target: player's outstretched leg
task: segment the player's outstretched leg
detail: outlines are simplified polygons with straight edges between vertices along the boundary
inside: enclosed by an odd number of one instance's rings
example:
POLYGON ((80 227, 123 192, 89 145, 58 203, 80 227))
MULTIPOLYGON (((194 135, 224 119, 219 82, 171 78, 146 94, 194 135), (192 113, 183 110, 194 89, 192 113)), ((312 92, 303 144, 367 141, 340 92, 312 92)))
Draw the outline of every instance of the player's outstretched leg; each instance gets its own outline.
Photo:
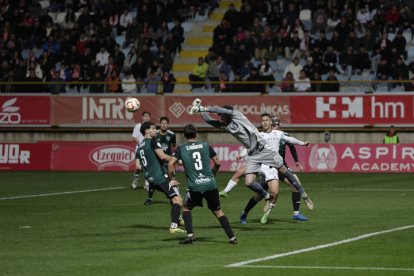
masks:
POLYGON ((236 171, 228 182, 228 183, 224 190, 220 191, 219 193, 220 197, 224 197, 224 198, 228 197, 228 196, 230 192, 238 183, 241 177, 245 174, 246 170, 246 167, 241 167, 236 171))
POLYGON ((260 195, 256 194, 255 196, 251 197, 247 204, 246 205, 240 216, 240 223, 242 224, 246 224, 247 222, 247 216, 251 209, 253 209, 262 198, 260 195))
POLYGON ((287 179, 292 185, 300 194, 302 198, 305 202, 307 207, 309 210, 313 210, 314 208, 313 202, 312 201, 308 196, 304 189, 297 178, 288 170, 287 170, 285 166, 282 166, 279 170, 287 179))

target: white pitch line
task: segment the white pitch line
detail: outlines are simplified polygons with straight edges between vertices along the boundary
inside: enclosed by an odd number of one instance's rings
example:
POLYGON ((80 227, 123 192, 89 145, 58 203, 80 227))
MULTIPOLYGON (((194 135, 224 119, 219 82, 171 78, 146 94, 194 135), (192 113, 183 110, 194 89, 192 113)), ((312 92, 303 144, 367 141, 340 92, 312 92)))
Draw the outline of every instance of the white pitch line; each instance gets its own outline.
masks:
POLYGON ((7 197, 0 198, 0 200, 10 200, 14 199, 31 198, 40 197, 53 196, 71 194, 80 193, 95 192, 102 191, 117 190, 122 189, 126 189, 126 187, 115 187, 111 188, 95 189, 85 190, 71 191, 55 193, 42 194, 32 195, 19 196, 7 197))
POLYGON ((340 267, 318 266, 280 266, 260 265, 245 265, 242 267, 257 268, 269 268, 290 269, 305 269, 326 270, 360 270, 391 271, 414 271, 414 268, 398 268, 376 267, 340 267))
POLYGON ((378 191, 395 192, 414 192, 414 189, 378 189, 360 188, 336 188, 333 190, 346 191, 368 191, 373 192, 378 191))
POLYGON ((370 233, 351 238, 339 241, 312 247, 302 249, 278 254, 265 257, 240 262, 231 264, 225 267, 241 267, 248 264, 264 261, 271 260, 287 256, 313 251, 326 248, 335 246, 360 240, 383 234, 414 228, 414 225, 410 225, 391 229, 377 232, 370 233))

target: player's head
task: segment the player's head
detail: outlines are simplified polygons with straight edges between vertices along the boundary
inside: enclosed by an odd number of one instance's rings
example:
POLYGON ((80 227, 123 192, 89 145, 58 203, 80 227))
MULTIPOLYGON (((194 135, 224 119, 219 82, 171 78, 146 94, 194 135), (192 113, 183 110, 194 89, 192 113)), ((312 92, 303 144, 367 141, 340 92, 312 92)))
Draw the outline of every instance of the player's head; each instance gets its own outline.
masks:
POLYGON ((280 119, 277 115, 273 115, 271 118, 272 122, 272 129, 278 130, 279 129, 280 129, 281 124, 280 119))
POLYGON ((168 129, 169 122, 169 118, 165 116, 164 116, 160 118, 160 130, 165 131, 168 129))
POLYGON ((150 122, 144 122, 141 126, 140 131, 143 136, 146 136, 147 134, 152 137, 155 137, 157 133, 156 127, 154 123, 150 122))
POLYGON ((143 111, 142 114, 142 123, 149 122, 150 122, 151 118, 151 116, 150 112, 146 111, 143 111))
POLYGON ((272 124, 270 114, 266 113, 262 113, 264 114, 261 114, 261 125, 264 131, 270 131, 272 126, 272 124))
POLYGON ((184 127, 184 137, 187 139, 195 139, 197 135, 197 131, 196 127, 193 124, 189 124, 184 127))
MULTIPOLYGON (((224 125, 228 125, 231 121, 231 116, 227 115, 221 115, 221 120, 224 125)), ((234 109, 233 106, 228 105, 224 105, 223 108, 230 110, 233 110, 234 109)))

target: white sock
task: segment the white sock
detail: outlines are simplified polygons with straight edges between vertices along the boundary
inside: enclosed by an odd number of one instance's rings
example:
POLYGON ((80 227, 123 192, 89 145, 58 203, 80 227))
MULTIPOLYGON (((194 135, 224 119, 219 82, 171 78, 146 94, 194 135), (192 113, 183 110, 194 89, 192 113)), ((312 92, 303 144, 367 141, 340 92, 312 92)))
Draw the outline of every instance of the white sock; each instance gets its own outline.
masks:
POLYGON ((226 193, 230 192, 237 184, 237 182, 236 182, 231 179, 230 179, 227 185, 224 190, 226 193))
POLYGON ((295 215, 299 215, 299 211, 295 211, 294 210, 293 215, 297 216, 295 215))
POLYGON ((177 226, 177 223, 171 223, 170 228, 177 228, 178 224, 177 226))

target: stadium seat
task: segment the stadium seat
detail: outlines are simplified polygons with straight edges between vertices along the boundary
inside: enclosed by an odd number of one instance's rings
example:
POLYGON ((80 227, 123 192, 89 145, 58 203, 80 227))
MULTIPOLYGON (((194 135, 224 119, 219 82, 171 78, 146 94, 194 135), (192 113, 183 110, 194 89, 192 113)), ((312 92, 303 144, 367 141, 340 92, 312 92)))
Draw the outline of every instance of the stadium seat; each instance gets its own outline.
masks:
POLYGON ((403 37, 406 39, 407 45, 412 44, 413 41, 411 40, 413 39, 412 35, 411 30, 408 29, 403 32, 403 37))
POLYGON ((57 12, 56 18, 54 22, 58 24, 63 24, 66 14, 66 12, 59 12, 58 14, 57 12))
POLYGON ((57 13, 53 12, 48 12, 48 14, 52 19, 54 23, 56 21, 57 13))
POLYGON ((414 45, 410 45, 408 49, 408 58, 414 58, 414 45))
POLYGON ((395 33, 388 33, 388 38, 391 42, 395 37, 395 33))
POLYGON ((40 6, 41 4, 42 9, 47 9, 50 5, 50 1, 48 0, 42 0, 44 1, 39 1, 40 6))
POLYGON ((299 18, 302 22, 304 25, 305 29, 310 30, 311 30, 312 26, 312 14, 311 10, 307 9, 304 9, 303 11, 302 9, 299 15, 299 18))
POLYGON ((182 26, 184 30, 184 32, 190 32, 192 29, 192 23, 190 22, 184 22, 183 21, 182 26))
POLYGON ((80 15, 81 15, 81 11, 77 11, 76 13, 75 11, 75 17, 77 21, 80 15))
POLYGON ((21 51, 21 55, 23 60, 26 60, 29 56, 31 50, 29 49, 25 49, 21 51))
POLYGON ((126 38, 125 39, 125 35, 119 35, 117 36, 116 36, 115 40, 117 44, 119 44, 121 47, 122 49, 126 38))

